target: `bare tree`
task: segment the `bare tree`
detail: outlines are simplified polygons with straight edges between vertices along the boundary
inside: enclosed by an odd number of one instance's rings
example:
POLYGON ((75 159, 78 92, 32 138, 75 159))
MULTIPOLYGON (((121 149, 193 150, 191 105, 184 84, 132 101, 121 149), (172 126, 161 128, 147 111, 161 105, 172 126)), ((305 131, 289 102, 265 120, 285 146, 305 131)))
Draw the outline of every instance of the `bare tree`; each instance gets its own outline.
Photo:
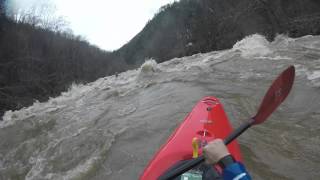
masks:
POLYGON ((0 0, 0 16, 3 16, 4 14, 4 8, 5 0, 0 0))
POLYGON ((22 14, 21 10, 18 5, 18 2, 16 1, 6 1, 5 5, 6 11, 6 15, 11 19, 16 22, 20 22, 20 14, 22 14))
POLYGON ((65 19, 61 16, 56 15, 56 6, 49 0, 39 0, 32 2, 30 2, 30 4, 23 6, 25 5, 20 4, 19 0, 11 0, 7 5, 7 11, 6 13, 8 17, 18 23, 26 23, 31 25, 35 27, 39 27, 57 32, 58 31, 62 31, 66 30, 69 24, 65 19))

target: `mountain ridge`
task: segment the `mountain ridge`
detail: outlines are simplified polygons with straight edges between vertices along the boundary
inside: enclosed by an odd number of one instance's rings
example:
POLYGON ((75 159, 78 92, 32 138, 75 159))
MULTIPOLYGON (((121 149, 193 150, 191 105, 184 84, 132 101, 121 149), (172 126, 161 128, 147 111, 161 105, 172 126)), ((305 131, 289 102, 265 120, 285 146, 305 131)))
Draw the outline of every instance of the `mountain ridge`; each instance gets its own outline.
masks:
POLYGON ((290 37, 298 37, 306 35, 320 35, 320 1, 316 0, 262 0, 182 0, 163 6, 159 11, 136 36, 118 50, 111 52, 106 52, 71 34, 52 32, 24 23, 16 23, 9 20, 4 14, 3 4, 5 0, 0 0, 0 112, 0 116, 7 110, 18 109, 32 104, 36 100, 45 101, 50 97, 56 96, 67 89, 72 82, 83 83, 93 81, 98 78, 134 68, 138 68, 146 59, 153 58, 159 63, 178 57, 188 56, 194 54, 231 48, 237 42, 249 35, 258 33, 265 36, 268 40, 272 40, 277 34, 286 34, 290 37))
POLYGON ((270 41, 278 34, 287 34, 291 37, 298 37, 310 34, 320 34, 320 2, 313 0, 307 0, 303 2, 296 0, 245 0, 241 1, 227 0, 182 0, 165 6, 158 12, 152 20, 148 22, 144 29, 139 33, 135 37, 116 52, 121 57, 130 64, 135 64, 140 65, 148 58, 155 58, 159 63, 175 57, 180 57, 195 54, 193 53, 206 52, 230 48, 238 41, 251 34, 258 33, 266 36, 270 41))

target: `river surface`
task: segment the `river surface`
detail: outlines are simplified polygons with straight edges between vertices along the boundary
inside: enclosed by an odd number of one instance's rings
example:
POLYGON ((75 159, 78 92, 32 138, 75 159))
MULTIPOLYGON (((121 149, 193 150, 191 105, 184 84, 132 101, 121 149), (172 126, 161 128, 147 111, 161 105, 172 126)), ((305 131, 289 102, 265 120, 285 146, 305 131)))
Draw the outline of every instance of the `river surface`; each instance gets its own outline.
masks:
POLYGON ((70 90, 44 103, 35 102, 32 106, 16 111, 7 111, 0 123, 0 180, 17 180, 21 179, 34 180, 98 180, 102 179, 115 180, 129 180, 138 179, 139 175, 154 154, 201 97, 212 95, 220 99, 233 126, 236 127, 254 115, 266 91, 276 76, 290 65, 296 66, 296 79, 292 90, 287 99, 264 124, 253 127, 238 138, 246 167, 254 179, 302 179, 315 180, 320 178, 320 36, 309 36, 293 39, 280 35, 272 42, 268 42, 262 35, 252 35, 235 44, 232 49, 178 58, 159 64, 149 59, 140 69, 127 71, 116 76, 106 77, 85 85, 73 85, 70 90))

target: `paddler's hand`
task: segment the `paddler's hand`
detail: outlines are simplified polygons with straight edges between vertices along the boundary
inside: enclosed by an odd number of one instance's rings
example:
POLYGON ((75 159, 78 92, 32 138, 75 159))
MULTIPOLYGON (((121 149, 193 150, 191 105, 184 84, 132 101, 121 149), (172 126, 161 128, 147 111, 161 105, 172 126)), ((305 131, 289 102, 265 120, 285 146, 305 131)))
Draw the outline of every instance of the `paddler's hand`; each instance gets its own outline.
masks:
POLYGON ((226 156, 230 154, 222 139, 216 139, 210 142, 209 143, 209 144, 204 147, 203 152, 204 158, 205 156, 206 163, 211 164, 215 164, 220 160, 226 156))

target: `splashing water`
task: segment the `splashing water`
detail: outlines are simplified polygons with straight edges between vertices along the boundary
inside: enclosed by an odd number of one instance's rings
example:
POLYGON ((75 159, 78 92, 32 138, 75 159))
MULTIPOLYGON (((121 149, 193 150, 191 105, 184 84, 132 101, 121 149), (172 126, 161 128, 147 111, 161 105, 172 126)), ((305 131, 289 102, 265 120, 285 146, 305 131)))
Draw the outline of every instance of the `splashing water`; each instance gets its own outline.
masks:
POLYGON ((72 85, 68 91, 55 98, 51 98, 48 102, 35 102, 32 106, 16 111, 7 111, 0 123, 0 179, 27 179, 31 180, 46 179, 94 179, 126 180, 138 179, 139 175, 155 152, 187 114, 198 100, 204 96, 213 95, 221 100, 233 125, 237 126, 254 114, 266 90, 275 76, 289 65, 294 64, 297 70, 296 82, 290 95, 284 104, 262 125, 253 128, 240 137, 239 141, 247 168, 255 179, 318 179, 320 166, 320 109, 320 89, 320 36, 307 36, 295 39, 280 35, 272 42, 268 42, 263 36, 255 34, 237 42, 232 49, 178 58, 159 64, 152 60, 147 61, 140 69, 127 71, 115 76, 104 77, 85 85, 72 85))
POLYGON ((270 44, 266 39, 266 38, 260 35, 256 34, 252 35, 251 35, 240 41, 236 43, 233 47, 234 50, 238 50, 241 51, 241 56, 245 58, 249 58, 257 56, 265 56, 271 53, 272 52, 269 47, 270 45, 270 44))

